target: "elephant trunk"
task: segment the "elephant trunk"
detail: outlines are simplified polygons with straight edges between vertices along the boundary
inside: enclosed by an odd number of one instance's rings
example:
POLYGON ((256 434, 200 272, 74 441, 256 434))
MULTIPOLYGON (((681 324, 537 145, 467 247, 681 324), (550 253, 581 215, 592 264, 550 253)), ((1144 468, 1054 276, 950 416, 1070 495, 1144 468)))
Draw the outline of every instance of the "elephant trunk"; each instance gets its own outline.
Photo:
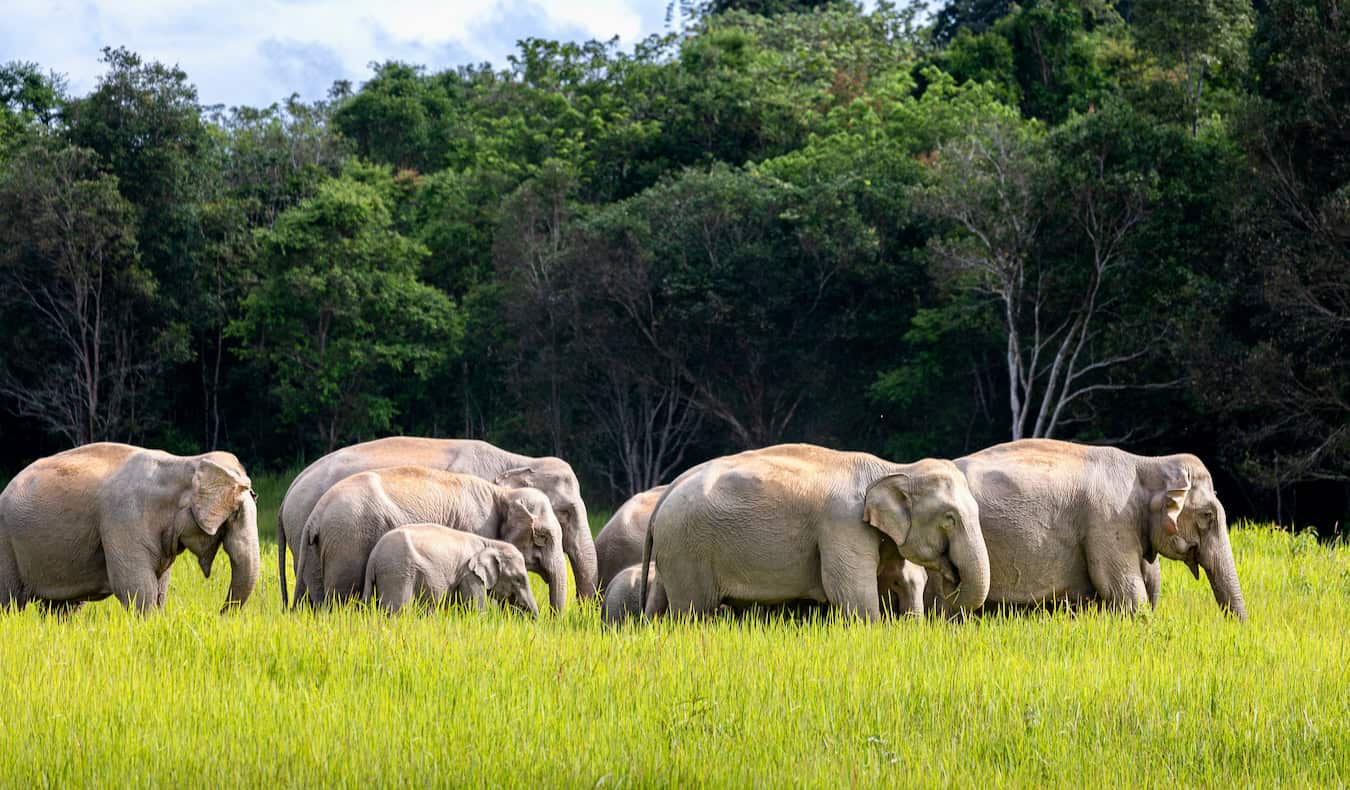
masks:
POLYGON ((1217 603, 1241 622, 1245 622, 1246 616, 1244 600, 1237 575, 1234 559, 1229 541, 1225 520, 1221 519, 1220 522, 1202 536, 1198 549, 1198 563, 1204 570, 1209 581, 1217 603))
POLYGON ((570 509, 570 518, 567 518, 563 534, 563 549, 572 567, 579 600, 586 600, 596 596, 598 583, 597 557, 584 502, 578 496, 570 509))
POLYGON ((990 565, 983 537, 977 521, 963 519, 962 528, 953 533, 949 546, 949 557, 961 576, 953 606, 957 613, 968 613, 980 607, 988 596, 990 584, 990 565))
POLYGON ((231 579, 229 591, 222 612, 242 606, 250 596, 257 582, 260 571, 260 556, 256 520, 256 510, 251 500, 246 500, 246 510, 245 515, 227 527, 222 545, 231 563, 231 579))
POLYGON ((542 574, 549 588, 549 603, 553 611, 561 614, 565 606, 567 583, 567 566, 566 561, 562 556, 548 562, 542 574))
POLYGON ((538 614, 538 607, 532 595, 526 586, 522 594, 518 596, 514 596, 508 602, 511 607, 524 614, 532 618, 537 618, 538 614))

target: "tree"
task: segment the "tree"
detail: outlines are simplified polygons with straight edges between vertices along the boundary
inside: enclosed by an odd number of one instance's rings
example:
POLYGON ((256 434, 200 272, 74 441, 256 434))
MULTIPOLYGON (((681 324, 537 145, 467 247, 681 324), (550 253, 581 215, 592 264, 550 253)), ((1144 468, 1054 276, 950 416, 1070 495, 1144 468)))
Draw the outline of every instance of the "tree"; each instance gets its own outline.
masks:
POLYGON ((195 244, 201 239, 193 211, 204 183, 208 136, 195 90, 181 69, 147 61, 125 48, 104 47, 102 58, 108 69, 92 93, 69 104, 67 135, 75 144, 97 152, 101 166, 117 178, 120 191, 140 211, 141 249, 145 265, 170 289, 164 296, 171 301, 185 296, 177 290, 190 284, 195 244))
POLYGON ((263 278, 245 299, 241 317, 229 324, 228 335, 248 344, 240 353, 255 365, 260 380, 269 381, 281 424, 289 426, 303 447, 306 435, 318 436, 322 450, 389 431, 395 423, 399 393, 427 378, 458 351, 463 325, 452 300, 417 280, 417 271, 426 249, 396 232, 383 190, 360 179, 373 177, 359 171, 324 183, 314 196, 280 215, 274 228, 258 230, 257 236, 265 266, 263 278))
POLYGON ((1010 0, 950 0, 934 14, 931 35, 936 44, 944 46, 953 41, 963 30, 976 36, 988 30, 1001 18, 1012 10, 1013 4, 1010 0))
POLYGON ((359 92, 341 102, 333 115, 333 122, 343 135, 355 142, 357 153, 368 160, 421 171, 437 170, 458 144, 450 132, 454 107, 437 82, 427 79, 421 67, 393 61, 382 64, 372 64, 375 73, 359 92))
POLYGON ((802 191, 771 177, 720 167, 706 173, 692 171, 611 208, 591 219, 586 229, 589 238, 577 247, 576 282, 600 299, 597 309, 617 310, 629 339, 647 356, 644 364, 652 385, 663 388, 673 403, 685 398, 729 433, 733 446, 745 448, 775 443, 797 427, 798 411, 829 385, 832 355, 849 319, 842 307, 848 296, 838 287, 844 273, 875 256, 875 238, 866 232, 842 233, 802 191))
POLYGON ((1276 493, 1277 516, 1286 516, 1282 492, 1295 483, 1326 481, 1344 484, 1350 474, 1350 249, 1350 72, 1326 66, 1350 61, 1350 22, 1337 2, 1274 0, 1261 24, 1254 50, 1259 98, 1242 126, 1243 139, 1256 179, 1237 226, 1245 259, 1262 262, 1243 282, 1258 298, 1248 300, 1250 329, 1228 353, 1214 355, 1212 377, 1231 385, 1230 395, 1209 405, 1224 421, 1227 442, 1245 475, 1276 493))
POLYGON ((1093 134, 1090 126, 1075 131, 1088 133, 1068 147, 1058 179, 1048 166, 1053 154, 1036 128, 1003 114, 992 116, 969 136, 938 148, 929 183, 912 191, 915 199, 927 214, 952 228, 952 232, 931 239, 928 246, 941 277, 969 293, 992 300, 1002 319, 1011 438, 1051 437, 1072 418, 1072 407, 1098 393, 1134 387, 1174 386, 1175 382, 1148 384, 1111 379, 1111 373, 1147 354, 1151 346, 1141 338, 1125 349, 1109 343, 1101 325, 1118 303, 1122 270, 1130 262, 1128 237, 1146 216, 1147 184, 1109 171, 1111 136, 1093 134), (1062 252, 1047 248, 1041 231, 1053 214, 1053 195, 1063 196, 1065 217, 1079 233, 1080 249, 1062 252))
POLYGON ((1142 45, 1168 64, 1179 64, 1183 70, 1183 94, 1186 113, 1194 135, 1198 133, 1199 116, 1206 76, 1218 68, 1228 68, 1239 72, 1245 67, 1247 44, 1253 25, 1251 0, 1138 0, 1134 3, 1133 16, 1137 35, 1142 45))
POLYGON ((505 317, 516 327, 520 362, 512 380, 543 396, 543 408, 530 411, 543 416, 541 428, 547 438, 550 453, 563 455, 566 362, 562 349, 567 342, 568 308, 561 294, 566 274, 562 265, 566 250, 568 226, 575 210, 569 196, 576 179, 563 162, 552 161, 540 175, 524 184, 502 205, 502 220, 493 254, 501 278, 513 297, 505 303, 505 317))
POLYGON ((45 428, 75 445, 106 439, 130 439, 146 429, 138 392, 146 380, 176 356, 164 347, 168 338, 152 336, 137 315, 154 295, 155 280, 137 264, 134 208, 119 194, 116 178, 98 173, 97 156, 89 150, 40 141, 19 152, 0 172, 0 262, 6 312, 17 332, 0 368, 0 391, 18 414, 39 420, 45 428))
POLYGON ((44 74, 37 63, 13 61, 0 65, 0 161, 4 158, 6 150, 16 149, 31 138, 35 128, 50 132, 55 126, 66 101, 66 80, 60 75, 53 72, 44 74))
MULTIPOLYGON (((767 17, 797 13, 806 13, 835 6, 847 5, 847 0, 705 0, 702 6, 702 12, 706 14, 720 14, 735 10, 767 17)), ((668 17, 675 3, 670 3, 667 10, 668 17)))

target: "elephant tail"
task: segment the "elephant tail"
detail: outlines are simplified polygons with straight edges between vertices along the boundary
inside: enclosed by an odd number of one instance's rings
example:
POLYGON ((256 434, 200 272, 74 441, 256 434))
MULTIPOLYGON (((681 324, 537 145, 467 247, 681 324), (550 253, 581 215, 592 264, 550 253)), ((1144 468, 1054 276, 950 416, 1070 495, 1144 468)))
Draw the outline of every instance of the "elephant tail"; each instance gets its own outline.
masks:
POLYGON ((375 559, 375 553, 373 550, 367 561, 365 568, 365 573, 361 601, 365 604, 369 604, 372 599, 375 586, 375 569, 374 565, 375 559))
POLYGON ((288 589, 286 561, 288 544, 286 539, 283 518, 285 500, 283 499, 282 506, 278 509, 277 522, 277 534, 278 568, 280 589, 283 605, 283 610, 289 608, 290 604, 288 589))
POLYGON ((639 600, 643 617, 647 610, 650 587, 649 582, 649 572, 653 550, 653 525, 657 516, 670 494, 675 490, 681 479, 678 478, 669 485, 653 508, 648 518, 644 544, 642 567, 640 577, 639 600))

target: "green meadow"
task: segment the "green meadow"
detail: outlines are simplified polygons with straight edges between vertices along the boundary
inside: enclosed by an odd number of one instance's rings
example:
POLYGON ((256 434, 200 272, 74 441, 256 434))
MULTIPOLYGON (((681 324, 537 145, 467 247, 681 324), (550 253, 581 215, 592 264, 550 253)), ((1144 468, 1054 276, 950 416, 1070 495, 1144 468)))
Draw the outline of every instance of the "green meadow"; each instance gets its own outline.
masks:
MULTIPOLYGON (((564 614, 528 621, 503 611, 415 613, 392 619, 358 606, 324 614, 282 612, 275 574, 275 544, 263 542, 263 580, 242 612, 220 616, 230 569, 222 556, 208 581, 187 555, 177 564, 166 611, 140 619, 107 600, 62 620, 31 609, 0 619, 0 786, 421 786, 470 785, 595 787, 673 785, 1099 786, 1338 785, 1350 778, 1350 547, 1248 524, 1234 530, 1233 543, 1251 619, 1243 626, 1221 615, 1207 587, 1176 563, 1165 563, 1160 609, 1133 619, 1094 610, 986 617, 961 624, 904 619, 870 626, 836 619, 678 622, 614 629, 601 625, 596 605, 571 603, 564 614)), ((285 483, 260 481, 266 532, 285 483)))

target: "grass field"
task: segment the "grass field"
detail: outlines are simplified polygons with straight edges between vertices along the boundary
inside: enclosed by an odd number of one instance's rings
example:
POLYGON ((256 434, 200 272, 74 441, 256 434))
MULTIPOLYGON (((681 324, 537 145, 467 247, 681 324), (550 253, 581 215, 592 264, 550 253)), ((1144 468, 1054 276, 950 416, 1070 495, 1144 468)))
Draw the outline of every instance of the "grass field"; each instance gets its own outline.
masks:
MULTIPOLYGON (((263 544, 263 580, 242 613, 218 616, 230 573, 222 556, 208 582, 187 555, 178 562, 166 612, 141 620, 107 600, 63 621, 32 610, 0 619, 0 786, 200 786, 532 785, 582 787, 632 785, 1022 785, 1051 786, 1341 784, 1350 781, 1350 550, 1265 528, 1236 529, 1233 541, 1251 620, 1242 626, 1220 615, 1204 581, 1194 581, 1180 564, 1166 562, 1160 609, 1133 619, 1097 612, 986 618, 963 624, 903 620, 872 626, 836 621, 675 623, 613 631, 600 624, 596 607, 571 605, 564 615, 528 622, 501 611, 389 618, 356 608, 319 616, 281 612, 272 544, 263 544)), ((260 483, 266 532, 285 485, 260 483)))

